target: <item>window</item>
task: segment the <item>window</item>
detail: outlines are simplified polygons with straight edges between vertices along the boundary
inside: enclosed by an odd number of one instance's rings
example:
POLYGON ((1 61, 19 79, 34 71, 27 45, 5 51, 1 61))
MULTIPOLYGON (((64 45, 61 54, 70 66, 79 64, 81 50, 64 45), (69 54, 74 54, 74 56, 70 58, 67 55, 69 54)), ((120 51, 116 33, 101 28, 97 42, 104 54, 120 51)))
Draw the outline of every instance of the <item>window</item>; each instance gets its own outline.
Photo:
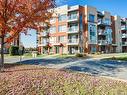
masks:
POLYGON ((97 29, 96 30, 96 25, 92 24, 89 24, 89 36, 90 40, 89 38, 90 42, 95 43, 97 42, 97 38, 96 35, 97 37, 96 33, 97 29))
POLYGON ((81 13, 80 15, 80 24, 79 22, 80 26, 79 24, 80 28, 80 31, 83 31, 83 17, 81 13))
POLYGON ((94 22, 95 20, 95 16, 91 14, 89 14, 89 20, 90 22, 94 22))
POLYGON ((64 15, 59 15, 58 19, 59 21, 63 21, 67 19, 67 18, 66 14, 62 14, 64 15))
POLYGON ((60 36, 59 38, 59 42, 65 42, 65 36, 60 36))
POLYGON ((65 25, 60 25, 59 28, 59 32, 66 32, 67 30, 67 26, 65 25))
POLYGON ((51 26, 50 29, 50 33, 55 33, 56 31, 56 27, 55 26, 51 26))

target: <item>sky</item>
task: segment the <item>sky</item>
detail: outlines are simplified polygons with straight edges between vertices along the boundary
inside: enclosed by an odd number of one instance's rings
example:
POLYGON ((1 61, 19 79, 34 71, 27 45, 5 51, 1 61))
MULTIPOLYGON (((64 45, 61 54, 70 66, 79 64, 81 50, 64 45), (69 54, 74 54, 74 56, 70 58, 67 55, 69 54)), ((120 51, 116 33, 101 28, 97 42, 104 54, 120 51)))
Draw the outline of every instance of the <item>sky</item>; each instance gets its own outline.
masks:
MULTIPOLYGON (((127 17, 127 0, 56 0, 56 4, 57 6, 68 5, 72 6, 75 5, 83 5, 81 6, 87 5, 96 7, 99 11, 107 11, 111 12, 112 15, 118 15, 122 17, 127 17)), ((26 48, 31 47, 36 47, 36 31, 32 30, 28 31, 29 34, 31 34, 31 36, 29 35, 27 36, 23 34, 21 36, 21 41, 26 48)))

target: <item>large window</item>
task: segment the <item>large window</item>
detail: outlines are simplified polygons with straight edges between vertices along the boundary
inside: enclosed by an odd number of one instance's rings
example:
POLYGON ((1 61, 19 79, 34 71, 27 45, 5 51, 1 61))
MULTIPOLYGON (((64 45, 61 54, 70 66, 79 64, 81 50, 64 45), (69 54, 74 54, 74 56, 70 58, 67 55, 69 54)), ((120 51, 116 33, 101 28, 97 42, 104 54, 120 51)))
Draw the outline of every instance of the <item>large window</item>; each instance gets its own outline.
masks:
POLYGON ((96 30, 96 25, 92 24, 89 24, 89 39, 91 43, 96 43, 97 41, 97 37, 96 33, 97 29, 96 30))
POLYGON ((50 33, 55 33, 56 31, 56 27, 55 26, 51 26, 50 29, 50 33))
POLYGON ((67 30, 67 26, 65 25, 60 25, 59 28, 59 32, 66 32, 67 30))
POLYGON ((59 15, 58 20, 61 21, 65 21, 67 19, 67 15, 65 14, 61 15, 59 15))
POLYGON ((106 31, 107 34, 106 39, 107 39, 109 44, 113 43, 112 42, 112 29, 108 27, 107 26, 106 31))
POLYGON ((95 20, 95 15, 89 14, 89 20, 90 22, 94 22, 95 20))

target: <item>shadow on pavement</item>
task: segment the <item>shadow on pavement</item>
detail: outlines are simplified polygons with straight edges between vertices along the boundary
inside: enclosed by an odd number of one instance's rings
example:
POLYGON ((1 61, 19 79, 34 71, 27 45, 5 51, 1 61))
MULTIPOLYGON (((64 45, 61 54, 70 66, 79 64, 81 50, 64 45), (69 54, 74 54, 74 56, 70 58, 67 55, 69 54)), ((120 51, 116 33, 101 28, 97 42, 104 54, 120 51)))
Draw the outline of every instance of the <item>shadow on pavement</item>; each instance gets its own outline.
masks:
MULTIPOLYGON (((50 59, 34 59, 26 60, 21 62, 23 64, 37 65, 43 65, 44 66, 50 64, 61 64, 65 63, 72 62, 79 60, 78 58, 64 58, 66 59, 62 58, 52 58, 50 59)), ((16 62, 19 63, 20 63, 20 62, 16 62)))
POLYGON ((127 62, 115 61, 101 60, 94 60, 92 61, 86 61, 79 63, 78 63, 74 65, 65 67, 64 69, 66 69, 74 71, 85 72, 93 75, 100 76, 100 75, 105 76, 116 76, 117 73, 121 71, 118 69, 123 68, 127 68, 127 62))

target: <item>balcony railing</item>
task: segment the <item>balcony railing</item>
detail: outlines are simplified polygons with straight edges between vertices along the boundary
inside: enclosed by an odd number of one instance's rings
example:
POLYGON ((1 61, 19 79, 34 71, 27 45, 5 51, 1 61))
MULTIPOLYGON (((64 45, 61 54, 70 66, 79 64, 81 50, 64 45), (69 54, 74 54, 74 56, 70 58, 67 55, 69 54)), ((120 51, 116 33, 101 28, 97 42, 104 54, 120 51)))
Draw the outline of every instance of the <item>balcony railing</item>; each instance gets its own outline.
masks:
POLYGON ((98 25, 105 26, 110 26, 111 24, 111 23, 101 19, 98 19, 98 25))
POLYGON ((127 34, 122 34, 122 38, 127 38, 127 34))
POLYGON ((98 40, 98 44, 101 45, 107 45, 109 43, 105 40, 98 40))
POLYGON ((121 26, 121 30, 127 30, 127 27, 125 26, 121 26))
POLYGON ((123 46, 127 46, 127 42, 123 42, 122 44, 123 46))
POLYGON ((77 21, 78 19, 78 14, 73 14, 69 16, 68 17, 68 22, 73 21, 77 21))
POLYGON ((68 33, 78 33, 79 31, 78 27, 74 27, 76 28, 70 28, 68 29, 68 33))
POLYGON ((67 11, 74 11, 79 9, 79 5, 75 5, 77 6, 73 6, 69 7, 69 10, 67 11))
POLYGON ((68 41, 68 45, 78 45, 79 43, 79 39, 69 39, 68 41))
POLYGON ((102 30, 98 30, 98 35, 106 35, 106 32, 102 30))

